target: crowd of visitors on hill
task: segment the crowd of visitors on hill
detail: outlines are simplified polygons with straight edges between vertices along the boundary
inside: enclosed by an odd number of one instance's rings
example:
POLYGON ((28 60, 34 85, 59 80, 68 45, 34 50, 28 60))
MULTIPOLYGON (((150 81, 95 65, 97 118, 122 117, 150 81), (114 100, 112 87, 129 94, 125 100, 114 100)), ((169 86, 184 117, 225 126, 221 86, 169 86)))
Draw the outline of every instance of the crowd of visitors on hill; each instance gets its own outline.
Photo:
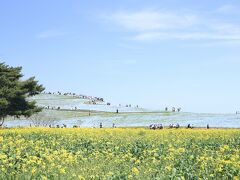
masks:
MULTIPOLYGON (((180 106, 179 108, 172 107, 172 110, 170 111, 175 112, 177 111, 178 112, 182 111, 181 110, 180 106)), ((165 107, 165 108, 166 113, 169 109, 168 107, 165 107)))
POLYGON ((89 99, 93 100, 102 101, 103 103, 104 99, 100 97, 91 96, 83 95, 75 93, 70 92, 66 92, 64 93, 59 91, 57 92, 43 92, 43 94, 48 94, 52 95, 50 94, 57 95, 61 95, 74 97, 82 99, 89 99))

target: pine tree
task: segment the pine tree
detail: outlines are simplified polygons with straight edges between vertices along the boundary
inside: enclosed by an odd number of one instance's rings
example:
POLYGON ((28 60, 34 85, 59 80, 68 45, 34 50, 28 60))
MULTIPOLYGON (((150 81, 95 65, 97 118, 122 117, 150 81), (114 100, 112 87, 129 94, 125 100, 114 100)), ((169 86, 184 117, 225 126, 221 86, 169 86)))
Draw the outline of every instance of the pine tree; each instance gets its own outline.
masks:
POLYGON ((22 80, 23 75, 21 73, 22 67, 11 67, 7 65, 4 63, 0 63, 0 126, 2 126, 4 122, 4 119, 8 116, 14 116, 19 117, 21 116, 30 117, 32 114, 40 112, 42 109, 36 106, 36 102, 32 101, 28 101, 27 98, 35 95, 40 93, 44 90, 43 86, 38 84, 38 81, 35 80, 35 77, 32 77, 26 80, 22 80))

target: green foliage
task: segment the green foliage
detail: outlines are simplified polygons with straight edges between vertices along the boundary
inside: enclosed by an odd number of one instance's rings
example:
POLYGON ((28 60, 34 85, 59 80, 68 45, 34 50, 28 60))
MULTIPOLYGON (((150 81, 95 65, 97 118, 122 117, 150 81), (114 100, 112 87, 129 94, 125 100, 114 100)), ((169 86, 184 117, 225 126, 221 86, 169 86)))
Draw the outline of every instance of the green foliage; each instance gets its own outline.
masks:
POLYGON ((22 67, 11 67, 3 63, 0 63, 0 122, 0 126, 2 126, 5 117, 8 116, 24 116, 28 117, 35 113, 40 112, 41 110, 42 109, 36 106, 36 102, 30 102, 26 99, 29 97, 40 93, 44 90, 43 86, 38 84, 38 80, 37 82, 34 77, 32 77, 26 80, 22 80, 23 75, 21 73, 22 67))

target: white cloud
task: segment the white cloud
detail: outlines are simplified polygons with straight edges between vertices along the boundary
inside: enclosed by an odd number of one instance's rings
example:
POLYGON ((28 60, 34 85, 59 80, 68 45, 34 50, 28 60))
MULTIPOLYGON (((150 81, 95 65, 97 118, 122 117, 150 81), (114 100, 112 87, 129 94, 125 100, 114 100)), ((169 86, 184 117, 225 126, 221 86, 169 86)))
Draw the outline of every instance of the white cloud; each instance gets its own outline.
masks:
POLYGON ((197 20, 196 16, 187 14, 179 15, 174 13, 163 11, 155 11, 145 10, 147 11, 131 12, 118 12, 111 15, 108 19, 125 28, 130 30, 141 31, 157 30, 161 29, 184 28, 188 27, 196 23, 198 21, 197 20))
POLYGON ((142 41, 146 41, 161 40, 168 39, 187 40, 200 40, 198 39, 205 40, 211 40, 236 41, 240 40, 240 34, 217 34, 209 32, 196 32, 178 33, 174 33, 176 32, 170 33, 152 32, 148 32, 150 33, 142 33, 137 35, 133 37, 133 39, 142 41))
POLYGON ((37 34, 37 38, 42 38, 40 39, 48 38, 52 38, 62 36, 66 34, 65 32, 62 32, 54 30, 46 30, 48 31, 39 32, 41 33, 37 34))
MULTIPOLYGON (((106 18, 123 29, 130 31, 133 35, 129 38, 140 41, 150 41, 167 39, 188 40, 192 40, 231 41, 240 41, 240 24, 235 23, 226 23, 221 19, 217 19, 210 16, 206 17, 202 15, 200 16, 195 13, 184 13, 167 11, 145 10, 141 10, 143 11, 129 12, 123 11, 114 13, 106 18)), ((230 9, 230 7, 225 7, 225 10, 230 9)), ((224 9, 222 6, 222 10, 224 9)))
POLYGON ((231 14, 239 12, 239 10, 236 6, 232 5, 224 5, 220 7, 214 12, 228 14, 231 14))
POLYGON ((238 34, 239 36, 240 32, 240 25, 227 23, 210 23, 208 26, 212 29, 219 32, 219 33, 228 34, 238 34))

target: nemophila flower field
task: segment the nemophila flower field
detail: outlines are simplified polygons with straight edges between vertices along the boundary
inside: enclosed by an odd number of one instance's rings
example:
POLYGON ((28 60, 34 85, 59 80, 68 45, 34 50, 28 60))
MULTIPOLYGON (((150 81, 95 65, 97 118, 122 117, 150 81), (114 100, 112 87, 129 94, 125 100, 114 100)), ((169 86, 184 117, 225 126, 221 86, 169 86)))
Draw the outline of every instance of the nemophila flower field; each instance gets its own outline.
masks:
POLYGON ((39 128, 27 128, 23 129, 4 129, 0 130, 0 179, 94 179, 171 179, 240 179, 240 130, 234 129, 174 129, 150 130, 141 128, 91 129, 61 129, 39 128))

